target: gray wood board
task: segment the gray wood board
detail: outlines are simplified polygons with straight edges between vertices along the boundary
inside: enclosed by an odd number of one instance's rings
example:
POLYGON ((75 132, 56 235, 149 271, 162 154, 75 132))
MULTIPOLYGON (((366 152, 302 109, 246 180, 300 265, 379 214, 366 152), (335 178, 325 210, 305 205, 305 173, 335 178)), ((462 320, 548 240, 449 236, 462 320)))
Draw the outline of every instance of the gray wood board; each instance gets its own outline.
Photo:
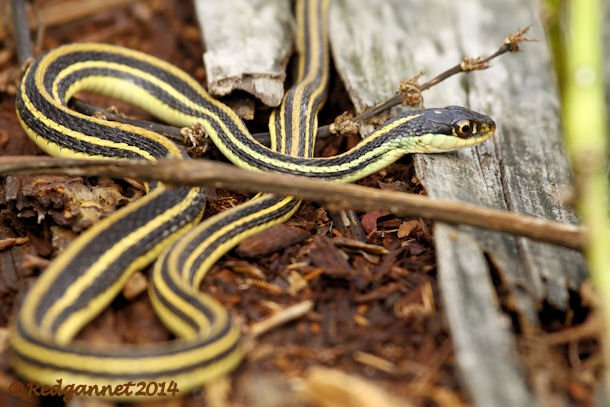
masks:
POLYGON ((203 35, 206 50, 203 57, 206 70, 208 90, 214 95, 223 96, 237 89, 245 91, 255 96, 268 106, 279 106, 284 93, 285 70, 292 49, 294 28, 294 20, 290 11, 290 2, 286 0, 245 0, 215 1, 195 0, 197 16, 203 35))
MULTIPOLYGON (((335 0, 331 9, 331 40, 335 62, 358 111, 378 103, 394 93, 400 80, 424 70, 428 78, 459 61, 463 54, 474 56, 487 54, 499 46, 505 36, 519 28, 533 24, 530 36, 540 41, 523 45, 526 52, 494 60, 492 69, 449 80, 425 94, 426 106, 465 105, 493 116, 499 125, 495 138, 476 148, 443 155, 416 156, 418 174, 430 196, 454 199, 486 206, 517 211, 560 221, 576 222, 574 215, 561 201, 564 192, 570 189, 568 165, 563 154, 557 116, 558 105, 548 52, 536 13, 536 4, 525 0, 511 0, 502 2, 422 0, 335 0)), ((502 234, 478 229, 437 224, 435 231, 440 282, 464 382, 477 405, 526 405, 534 403, 522 374, 510 325, 496 298, 490 274, 492 266, 514 308, 526 323, 537 325, 537 307, 544 300, 561 309, 568 307, 568 288, 578 288, 586 275, 586 268, 579 253, 502 234)))

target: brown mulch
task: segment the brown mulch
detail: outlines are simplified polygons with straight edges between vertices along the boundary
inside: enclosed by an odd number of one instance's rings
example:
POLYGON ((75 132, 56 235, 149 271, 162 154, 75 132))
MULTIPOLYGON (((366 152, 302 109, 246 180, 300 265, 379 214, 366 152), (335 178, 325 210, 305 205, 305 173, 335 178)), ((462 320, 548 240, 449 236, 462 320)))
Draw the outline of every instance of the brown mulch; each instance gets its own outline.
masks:
MULTIPOLYGON (((201 288, 223 302, 245 328, 293 304, 311 299, 314 309, 296 321, 277 327, 258 339, 245 361, 232 376, 227 405, 280 406, 311 406, 294 394, 300 380, 312 366, 325 366, 364 378, 403 402, 421 406, 469 404, 456 375, 455 356, 438 293, 431 223, 415 218, 398 218, 386 212, 358 213, 365 240, 340 230, 332 220, 338 218, 316 203, 304 202, 290 222, 244 241, 213 268, 201 288)), ((0 327, 6 327, 21 296, 53 257, 70 243, 83 229, 144 193, 138 183, 100 178, 38 177, 8 177, 0 181, 0 327)), ((190 3, 158 0, 136 2, 125 7, 104 11, 45 29, 42 49, 76 41, 109 42, 144 51, 173 63, 205 84, 205 73, 201 63, 203 47, 190 3)), ((170 335, 153 313, 146 292, 147 269, 132 278, 121 296, 79 335, 83 339, 97 342, 138 343, 171 339, 170 335)), ((600 366, 589 355, 599 355, 597 341, 572 332, 573 336, 555 337, 553 358, 562 373, 551 379, 574 403, 589 405, 593 402, 594 373, 600 366)), ((19 72, 11 37, 0 38, 5 46, 0 55, 0 155, 42 154, 22 131, 14 111, 14 91, 19 72)), ((422 194, 409 156, 360 182, 364 185, 422 194)), ((244 201, 250 196, 223 190, 211 190, 206 217, 244 201)), ((342 85, 336 84, 322 114, 321 123, 327 123, 350 106, 342 85)), ((580 308, 577 319, 542 308, 549 319, 548 330, 554 333, 583 320, 589 310, 580 308)), ((322 139, 317 146, 319 155, 332 155, 357 143, 356 137, 322 139)), ((146 114, 119 102, 87 95, 86 99, 100 106, 114 105, 123 113, 150 119, 146 114)), ((15 379, 3 356, 0 384, 2 402, 17 402, 6 394, 6 385, 15 379)), ((256 131, 263 131, 269 110, 258 109, 254 121, 248 124, 256 131)), ((201 404, 201 393, 171 401, 173 406, 201 404)), ((57 405, 61 401, 45 398, 42 405, 57 405)), ((210 151, 206 157, 222 159, 218 152, 210 151)), ((56 0, 41 4, 59 4, 56 0)))

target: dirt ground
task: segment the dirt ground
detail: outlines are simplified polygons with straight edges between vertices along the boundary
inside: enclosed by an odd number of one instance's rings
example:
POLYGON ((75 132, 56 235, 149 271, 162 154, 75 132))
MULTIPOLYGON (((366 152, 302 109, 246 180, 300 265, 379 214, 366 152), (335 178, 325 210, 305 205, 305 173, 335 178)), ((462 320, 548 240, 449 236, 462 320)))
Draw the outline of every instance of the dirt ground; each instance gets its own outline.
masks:
MULTIPOLYGON (((459 383, 452 344, 438 294, 431 223, 415 218, 398 218, 388 213, 359 213, 356 231, 340 228, 340 216, 313 202, 305 202, 289 222, 246 240, 215 266, 201 287, 228 307, 245 330, 288 307, 310 299, 314 308, 296 320, 276 327, 256 340, 244 362, 230 378, 227 387, 172 399, 169 405, 199 405, 205 399, 209 405, 288 406, 318 405, 308 391, 316 391, 316 381, 334 381, 339 386, 363 388, 371 399, 376 391, 404 405, 430 406, 469 405, 469 401, 459 383)), ((23 293, 58 253, 86 227, 143 194, 141 185, 120 180, 48 176, 9 176, 0 182, 0 326, 7 326, 23 293)), ((205 84, 205 72, 202 66, 203 46, 190 1, 140 1, 126 6, 107 8, 47 27, 36 52, 74 41, 91 41, 117 44, 146 52, 177 65, 205 84)), ((171 339, 171 335, 153 313, 145 288, 148 273, 146 269, 132 278, 121 296, 78 336, 85 341, 117 343, 140 343, 171 339)), ((552 356, 561 372, 551 375, 552 386, 575 404, 590 406, 601 363, 598 342, 590 335, 570 330, 566 336, 556 336, 552 356)), ((10 30, 1 32, 4 47, 0 52, 0 156, 42 154, 22 131, 14 112, 14 95, 19 73, 10 30)), ((424 193, 415 176, 411 159, 407 157, 359 183, 364 185, 405 192, 424 193)), ((549 333, 586 321, 588 308, 578 304, 570 316, 541 307, 549 333)), ((62 405, 62 400, 51 398, 20 400, 7 394, 8 386, 16 379, 2 356, 1 404, 62 405)), ((351 106, 336 73, 330 97, 319 122, 326 123, 351 106)), ((231 191, 210 189, 206 217, 245 201, 249 196, 231 191)), ((333 155, 357 143, 357 139, 336 137, 318 141, 317 155, 333 155)), ((89 95, 85 99, 101 107, 116 106, 121 113, 152 120, 148 115, 124 104, 89 95)), ((264 131, 270 110, 257 106, 255 119, 247 124, 254 131, 264 131)), ((225 161, 221 154, 210 147, 204 157, 225 161)), ((55 0, 42 3, 43 9, 63 2, 55 0)), ((107 405, 87 398, 84 404, 107 405)), ((10 16, 2 9, 4 20, 10 16)))

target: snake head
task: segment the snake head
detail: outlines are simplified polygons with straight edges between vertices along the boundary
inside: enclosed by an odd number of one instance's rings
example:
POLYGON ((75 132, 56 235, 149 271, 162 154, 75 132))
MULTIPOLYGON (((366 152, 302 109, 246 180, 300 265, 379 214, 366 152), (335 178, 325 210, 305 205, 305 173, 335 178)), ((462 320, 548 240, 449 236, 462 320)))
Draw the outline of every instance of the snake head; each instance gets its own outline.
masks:
POLYGON ((407 142, 411 151, 431 153, 440 152, 446 152, 479 144, 491 137, 495 133, 496 125, 492 119, 485 115, 460 106, 448 106, 444 108, 433 108, 409 112, 414 118, 412 126, 417 129, 411 140, 407 142))
POLYGON ((463 139, 467 139, 481 137, 489 138, 495 132, 496 126, 495 122, 488 116, 476 112, 460 106, 449 106, 444 109, 449 117, 451 124, 452 135, 463 139))

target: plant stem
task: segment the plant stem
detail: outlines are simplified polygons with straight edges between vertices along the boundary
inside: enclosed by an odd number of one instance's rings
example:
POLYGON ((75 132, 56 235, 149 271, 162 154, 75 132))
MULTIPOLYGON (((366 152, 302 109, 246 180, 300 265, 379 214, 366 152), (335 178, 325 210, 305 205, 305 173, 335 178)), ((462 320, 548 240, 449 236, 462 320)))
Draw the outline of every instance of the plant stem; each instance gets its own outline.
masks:
MULTIPOLYGON (((606 368, 610 367, 610 242, 608 210, 607 137, 603 74, 603 44, 602 21, 604 13, 603 4, 600 0, 578 0, 566 1, 562 4, 556 0, 545 0, 550 13, 547 20, 551 22, 551 39, 559 44, 554 46, 556 65, 562 66, 559 73, 563 110, 563 124, 566 147, 573 167, 577 197, 577 210, 587 230, 585 253, 593 282, 599 298, 599 310, 602 314, 605 327, 603 338, 603 343, 606 368), (567 22, 562 31, 552 27, 553 22, 567 22), (560 15, 563 10, 567 15, 560 15)), ((610 375, 606 372, 606 381, 610 379, 610 375)), ((607 384, 607 392, 610 388, 610 381, 607 384)))

